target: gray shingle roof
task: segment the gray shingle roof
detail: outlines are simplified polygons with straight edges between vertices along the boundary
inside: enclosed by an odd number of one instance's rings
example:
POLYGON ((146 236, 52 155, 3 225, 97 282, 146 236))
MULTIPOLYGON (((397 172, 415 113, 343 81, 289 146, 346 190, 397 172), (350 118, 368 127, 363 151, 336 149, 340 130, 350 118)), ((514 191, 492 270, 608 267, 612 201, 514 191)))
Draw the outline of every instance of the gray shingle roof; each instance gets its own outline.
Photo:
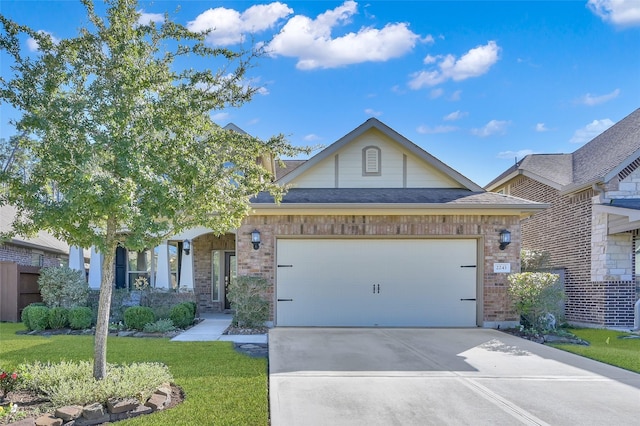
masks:
POLYGON ((305 162, 309 160, 281 160, 276 162, 276 180, 280 179, 290 173, 298 167, 305 163, 305 162))
POLYGON ((511 167, 489 183, 485 188, 492 188, 504 180, 512 178, 515 174, 524 173, 535 179, 545 179, 556 184, 564 191, 574 190, 599 181, 604 181, 611 178, 610 173, 616 173, 640 156, 640 109, 637 109, 604 132, 571 154, 533 154, 526 157, 517 164, 511 167))
POLYGON ((640 108, 639 108, 585 145, 573 153, 573 184, 580 184, 587 183, 596 179, 603 178, 640 149, 640 108))
MULTIPOLYGON (((515 197, 490 192, 472 191, 465 189, 421 188, 291 188, 282 200, 281 204, 414 204, 447 204, 453 207, 460 206, 502 206, 506 207, 513 206, 519 206, 536 207, 545 205, 515 197)), ((273 196, 263 192, 251 200, 252 204, 259 205, 274 204, 273 196)))

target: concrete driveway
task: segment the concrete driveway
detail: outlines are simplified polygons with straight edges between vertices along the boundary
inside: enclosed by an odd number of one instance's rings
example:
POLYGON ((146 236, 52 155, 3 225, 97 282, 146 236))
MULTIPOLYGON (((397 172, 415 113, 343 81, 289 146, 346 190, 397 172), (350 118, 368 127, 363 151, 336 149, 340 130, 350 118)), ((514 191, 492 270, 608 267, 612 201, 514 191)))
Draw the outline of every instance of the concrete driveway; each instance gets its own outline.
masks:
POLYGON ((270 409, 272 426, 353 425, 596 425, 638 425, 640 421, 640 375, 590 360, 493 330, 483 329, 376 329, 326 328, 274 328, 269 334, 270 409))

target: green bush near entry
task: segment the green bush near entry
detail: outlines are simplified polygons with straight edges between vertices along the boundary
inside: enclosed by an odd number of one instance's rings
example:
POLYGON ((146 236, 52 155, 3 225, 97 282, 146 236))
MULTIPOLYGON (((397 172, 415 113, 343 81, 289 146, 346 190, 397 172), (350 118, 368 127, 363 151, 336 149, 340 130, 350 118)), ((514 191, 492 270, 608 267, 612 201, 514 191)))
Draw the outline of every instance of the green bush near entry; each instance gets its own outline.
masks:
POLYGON ((124 319, 125 325, 128 329, 132 329, 142 331, 146 325, 155 321, 155 315, 152 309, 148 307, 138 306, 134 306, 126 309, 124 313, 124 319))

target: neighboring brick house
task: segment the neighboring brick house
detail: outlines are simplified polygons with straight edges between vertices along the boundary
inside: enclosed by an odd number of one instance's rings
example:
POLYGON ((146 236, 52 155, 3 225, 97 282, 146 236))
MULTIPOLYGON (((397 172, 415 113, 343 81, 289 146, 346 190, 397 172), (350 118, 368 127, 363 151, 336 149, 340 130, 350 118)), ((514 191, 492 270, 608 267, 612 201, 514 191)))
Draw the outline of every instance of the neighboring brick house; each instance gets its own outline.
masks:
POLYGON ((550 255, 551 267, 565 269, 566 317, 569 322, 580 325, 629 328, 634 326, 634 305, 640 296, 636 275, 640 258, 636 253, 640 246, 640 108, 571 154, 530 154, 488 184, 484 189, 534 201, 549 203, 551 207, 522 221, 522 248, 547 251, 550 255))
MULTIPOLYGON (((31 238, 15 237, 8 240, 0 240, 0 321, 17 321, 23 308, 31 303, 41 301, 37 280, 41 267, 51 267, 67 265, 69 257, 69 246, 48 233, 42 231, 31 238)), ((11 231, 11 225, 16 213, 14 206, 0 206, 0 233, 11 231)))
MULTIPOLYGON (((38 267, 47 267, 67 265, 69 257, 69 246, 65 243, 57 239, 50 234, 42 231, 30 239, 17 236, 9 240, 0 240, 0 261, 13 262, 20 265, 38 267)), ((11 224, 16 214, 13 206, 0 206, 0 233, 10 231, 11 224)))

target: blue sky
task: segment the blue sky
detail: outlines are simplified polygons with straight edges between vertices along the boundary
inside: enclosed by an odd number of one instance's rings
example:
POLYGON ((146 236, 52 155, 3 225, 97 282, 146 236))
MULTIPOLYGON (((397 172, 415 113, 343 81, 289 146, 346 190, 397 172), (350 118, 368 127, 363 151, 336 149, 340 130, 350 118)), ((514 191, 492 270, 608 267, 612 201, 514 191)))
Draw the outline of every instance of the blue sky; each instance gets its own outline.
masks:
MULTIPOLYGON (((513 1, 283 1, 140 1, 142 19, 158 21, 166 11, 175 20, 195 31, 215 27, 208 41, 210 45, 236 48, 254 42, 265 43, 270 54, 260 59, 250 71, 249 82, 262 88, 257 96, 241 108, 211 112, 215 121, 222 125, 232 122, 251 134, 265 139, 280 132, 296 145, 328 145, 374 116, 478 184, 483 186, 527 153, 572 152, 640 106, 640 0, 604 0, 527 2, 513 1)), ((30 27, 50 33, 55 38, 72 37, 87 20, 80 1, 1 0, 0 13, 30 27)), ((1 106, 0 137, 10 137, 14 132, 7 122, 16 112, 1 106)), ((6 77, 10 71, 4 57, 1 74, 6 77)), ((24 39, 24 49, 37 49, 24 39)))

